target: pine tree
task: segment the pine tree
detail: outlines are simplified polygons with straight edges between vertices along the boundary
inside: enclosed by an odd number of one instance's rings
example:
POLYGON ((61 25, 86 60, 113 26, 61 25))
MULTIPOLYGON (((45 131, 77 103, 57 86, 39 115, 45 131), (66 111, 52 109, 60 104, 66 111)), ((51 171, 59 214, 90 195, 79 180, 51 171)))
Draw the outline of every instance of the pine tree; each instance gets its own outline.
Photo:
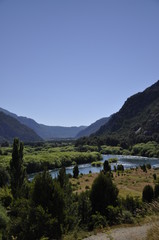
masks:
POLYGON ((79 173, 79 169, 77 164, 76 164, 73 169, 73 177, 76 178, 78 177, 79 173))
POLYGON ((17 139, 14 139, 13 145, 12 158, 10 162, 10 169, 11 183, 11 187, 12 193, 14 198, 20 197, 22 187, 24 182, 25 176, 25 170, 23 164, 23 143, 19 141, 19 139, 15 138, 17 139))
POLYGON ((112 172, 111 171, 111 166, 110 166, 108 161, 106 160, 105 160, 103 165, 103 169, 105 174, 108 173, 112 172))

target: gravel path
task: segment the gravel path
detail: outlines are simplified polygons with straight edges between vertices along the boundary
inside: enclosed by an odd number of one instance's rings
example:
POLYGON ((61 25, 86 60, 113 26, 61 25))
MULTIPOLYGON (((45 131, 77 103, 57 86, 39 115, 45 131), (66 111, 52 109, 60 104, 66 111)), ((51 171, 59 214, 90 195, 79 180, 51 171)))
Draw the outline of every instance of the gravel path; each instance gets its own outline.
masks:
POLYGON ((114 229, 111 230, 106 232, 107 233, 98 233, 97 235, 93 235, 89 237, 84 239, 85 240, 144 240, 146 238, 147 230, 149 230, 152 225, 152 224, 148 223, 150 224, 145 224, 141 226, 125 227, 114 229))

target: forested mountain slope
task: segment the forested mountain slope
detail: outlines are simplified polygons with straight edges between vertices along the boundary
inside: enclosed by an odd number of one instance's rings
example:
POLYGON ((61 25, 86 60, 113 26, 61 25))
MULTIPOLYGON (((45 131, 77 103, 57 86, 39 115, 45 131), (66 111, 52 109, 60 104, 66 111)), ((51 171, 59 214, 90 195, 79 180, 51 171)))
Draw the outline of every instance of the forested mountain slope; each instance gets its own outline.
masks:
POLYGON ((115 137, 119 139, 135 141, 139 142, 142 141, 154 140, 159 142, 159 81, 158 81, 150 87, 144 91, 136 94, 127 99, 120 111, 113 115, 109 122, 101 127, 96 133, 95 136, 107 137, 107 136, 111 137, 115 137))
POLYGON ((93 123, 83 130, 78 133, 76 137, 78 138, 86 136, 89 136, 99 130, 100 127, 105 124, 109 121, 110 117, 104 117, 106 118, 102 118, 93 123))

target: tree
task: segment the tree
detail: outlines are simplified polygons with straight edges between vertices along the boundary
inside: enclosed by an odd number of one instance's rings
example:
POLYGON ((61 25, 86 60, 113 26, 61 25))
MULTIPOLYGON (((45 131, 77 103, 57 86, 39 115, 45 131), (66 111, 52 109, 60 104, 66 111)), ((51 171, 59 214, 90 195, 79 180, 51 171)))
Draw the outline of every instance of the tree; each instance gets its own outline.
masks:
POLYGON ((58 182, 52 179, 51 175, 46 171, 44 171, 44 172, 37 175, 33 183, 32 196, 33 205, 37 207, 37 206, 41 205, 45 211, 51 214, 51 215, 59 220, 59 222, 62 222, 63 221, 64 201, 64 197, 63 192, 58 182))
POLYGON ((68 182, 68 176, 66 174, 66 170, 64 166, 59 170, 58 179, 59 183, 60 183, 61 188, 65 188, 64 187, 68 182))
POLYGON ((122 171, 123 173, 124 169, 124 167, 121 163, 120 165, 117 165, 117 169, 118 171, 122 171))
POLYGON ((79 173, 78 165, 76 164, 73 169, 73 177, 76 178, 78 177, 79 173))
POLYGON ((111 171, 111 166, 110 166, 108 161, 106 160, 105 160, 103 165, 104 173, 107 174, 105 173, 110 173, 111 171))
POLYGON ((10 170, 11 184, 11 188, 13 196, 14 197, 16 198, 20 196, 22 187, 24 182, 25 176, 25 170, 23 164, 23 143, 18 140, 20 139, 14 139, 13 145, 12 158, 10 162, 10 170))
POLYGON ((106 209, 108 205, 116 206, 116 203, 118 194, 118 190, 116 186, 114 185, 110 176, 100 173, 96 179, 94 181, 92 185, 90 196, 90 198, 92 206, 93 213, 98 212, 103 215, 107 214, 106 213, 106 209))
POLYGON ((78 200, 78 215, 80 220, 80 224, 88 224, 90 220, 91 212, 91 204, 90 200, 89 193, 88 191, 84 192, 83 191, 80 195, 79 193, 78 200))
POLYGON ((8 173, 4 168, 0 167, 0 187, 2 187, 6 185, 9 181, 9 174, 8 173))
POLYGON ((152 202, 154 196, 154 192, 152 186, 150 185, 146 185, 143 190, 142 196, 142 200, 145 202, 152 202))
POLYGON ((159 196, 159 184, 155 184, 154 193, 155 198, 158 198, 159 196))

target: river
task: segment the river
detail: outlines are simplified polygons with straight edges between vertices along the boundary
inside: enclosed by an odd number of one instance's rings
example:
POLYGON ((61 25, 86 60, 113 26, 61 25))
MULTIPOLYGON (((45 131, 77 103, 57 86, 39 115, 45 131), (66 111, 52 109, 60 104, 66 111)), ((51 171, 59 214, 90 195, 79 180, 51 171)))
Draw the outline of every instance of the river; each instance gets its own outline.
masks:
MULTIPOLYGON (((104 158, 100 161, 103 162, 111 158, 117 158, 118 160, 118 162, 116 163, 112 163, 110 164, 113 171, 115 165, 122 164, 126 170, 127 169, 138 167, 144 164, 151 164, 151 167, 154 168, 159 168, 159 159, 155 158, 149 158, 136 156, 132 156, 114 155, 102 155, 103 157, 104 158)), ((91 163, 87 163, 89 164, 84 164, 78 165, 79 169, 79 174, 87 174, 90 172, 95 173, 99 173, 103 168, 103 166, 97 167, 91 165, 91 163)), ((58 176, 59 169, 55 169, 50 171, 51 176, 54 178, 58 176)), ((71 167, 66 167, 66 173, 73 174, 73 170, 74 166, 69 166, 71 167)), ((34 174, 30 174, 28 177, 30 181, 31 180, 35 177, 35 173, 34 174)))

